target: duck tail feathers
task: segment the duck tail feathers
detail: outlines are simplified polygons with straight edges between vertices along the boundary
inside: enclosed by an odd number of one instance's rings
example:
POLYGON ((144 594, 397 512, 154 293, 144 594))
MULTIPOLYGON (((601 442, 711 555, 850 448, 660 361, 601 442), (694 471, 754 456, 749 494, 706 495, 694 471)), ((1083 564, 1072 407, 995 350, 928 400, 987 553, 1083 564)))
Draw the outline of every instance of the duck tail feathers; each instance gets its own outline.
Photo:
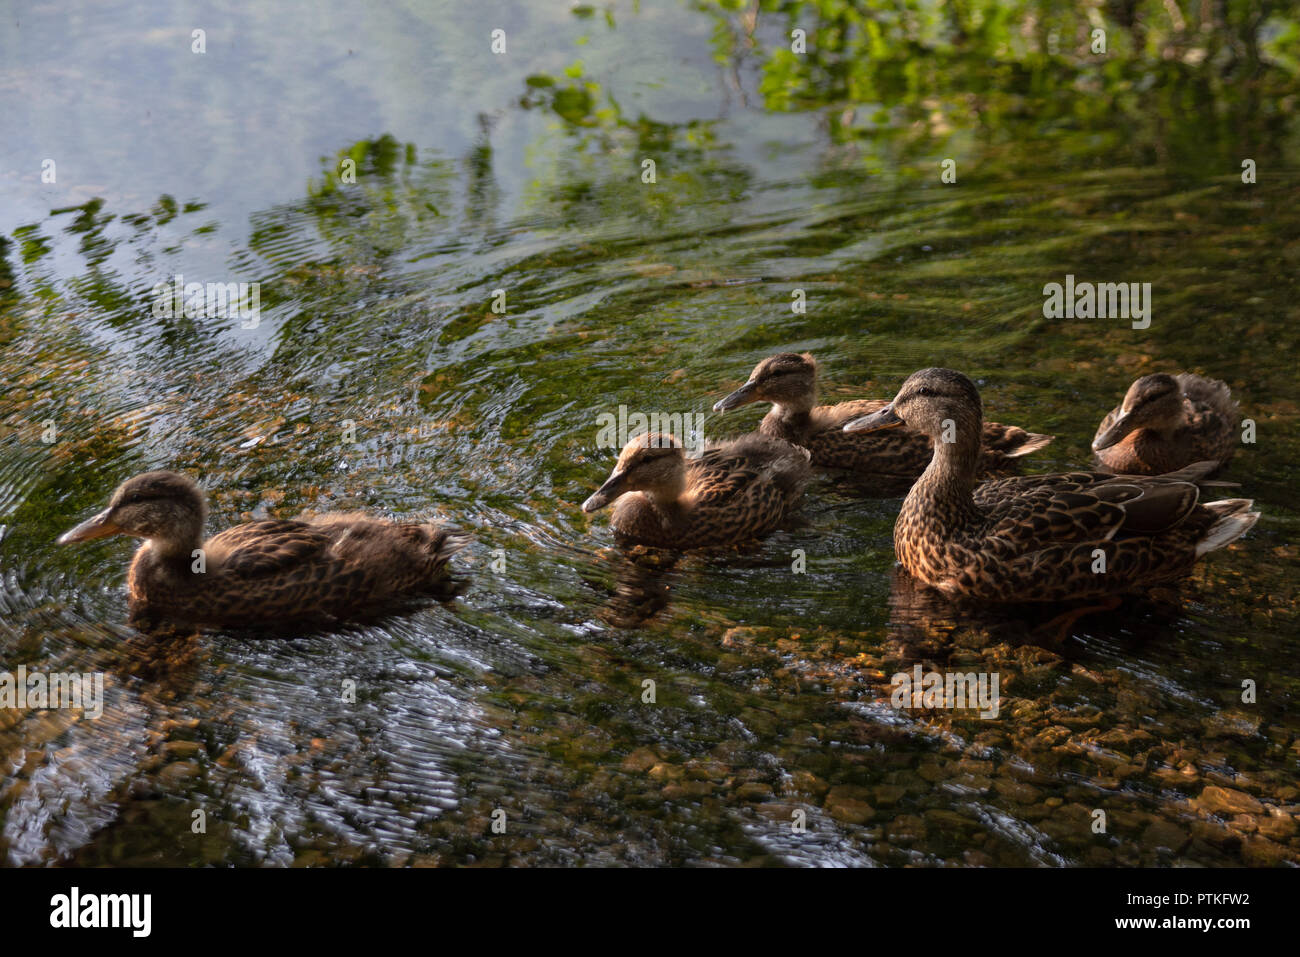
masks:
POLYGON ((1217 515, 1215 520, 1196 546, 1196 556, 1199 557, 1211 551, 1224 547, 1242 536, 1252 528, 1260 516, 1260 512, 1252 511, 1253 499, 1226 499, 1205 504, 1205 507, 1217 515))

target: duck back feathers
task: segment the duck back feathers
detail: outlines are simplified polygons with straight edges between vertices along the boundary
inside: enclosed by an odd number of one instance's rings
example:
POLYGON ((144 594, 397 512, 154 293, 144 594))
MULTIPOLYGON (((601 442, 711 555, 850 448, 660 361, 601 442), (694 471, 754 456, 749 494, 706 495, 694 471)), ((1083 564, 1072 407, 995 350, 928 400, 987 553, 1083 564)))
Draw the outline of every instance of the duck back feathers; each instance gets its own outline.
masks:
POLYGON ((709 445, 698 459, 687 463, 688 482, 699 490, 697 501, 714 494, 715 488, 769 484, 782 494, 787 504, 792 504, 800 497, 809 478, 811 456, 808 450, 766 435, 750 434, 734 440, 709 445))

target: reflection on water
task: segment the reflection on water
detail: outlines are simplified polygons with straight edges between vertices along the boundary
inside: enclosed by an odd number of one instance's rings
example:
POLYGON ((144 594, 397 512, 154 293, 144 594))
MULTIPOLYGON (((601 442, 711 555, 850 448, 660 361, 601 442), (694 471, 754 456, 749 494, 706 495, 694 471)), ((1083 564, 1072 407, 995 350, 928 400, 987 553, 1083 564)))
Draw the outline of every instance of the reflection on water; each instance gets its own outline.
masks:
MULTIPOLYGON (((240 146, 238 110, 206 121, 226 134, 217 171, 150 154, 132 178, 120 126, 144 132, 107 86, 97 114, 78 114, 68 156, 104 144, 93 175, 62 162, 58 190, 0 172, 0 191, 15 198, 0 254, 0 668, 105 674, 104 714, 0 707, 0 853, 9 864, 1173 864, 1271 864, 1300 861, 1296 633, 1296 266, 1300 224, 1284 156, 1296 137, 1285 49, 1238 77, 1227 58, 1264 55, 1229 38, 1197 60, 1187 37, 1113 24, 1111 67, 1035 52, 1043 38, 965 23, 965 55, 925 15, 913 23, 925 57, 889 43, 864 55, 850 4, 806 60, 785 56, 786 14, 737 19, 710 5, 613 9, 609 18, 530 11, 534 50, 498 64, 470 53, 473 23, 443 36, 422 13, 380 15, 345 56, 323 56, 339 7, 304 34, 263 21, 247 68, 310 116, 313 131, 249 88, 249 114, 287 117, 240 146), (891 533, 902 490, 828 475, 812 483, 800 517, 759 545, 678 559, 614 549, 606 518, 579 511, 616 454, 598 445, 598 415, 629 409, 700 414, 711 438, 754 426, 763 410, 708 412, 736 376, 775 350, 812 350, 822 362, 825 400, 888 395, 915 367, 950 364, 974 376, 992 417, 1059 436, 1029 470, 1083 464, 1096 423, 1141 372, 1192 369, 1226 380, 1260 432, 1225 473, 1264 513, 1251 536, 1208 559, 1187 583, 1057 627, 1051 610, 972 613, 919 593, 894 568, 891 533), (126 476, 158 466, 189 472, 210 492, 212 531, 243 520, 341 508, 453 521, 476 536, 459 563, 472 582, 460 598, 335 634, 258 641, 233 633, 148 643, 125 627, 125 540, 58 549, 52 541, 126 476), (1043 320, 1041 287, 1065 276, 1153 283, 1153 325, 1043 320), (153 315, 151 290, 175 276, 261 283, 260 323, 153 315), (915 669, 999 676, 999 713, 892 706, 893 676, 915 669), (367 36, 402 38, 394 61, 424 77, 412 36, 453 83, 411 85, 367 36), (227 176, 245 158, 265 175, 246 190, 227 176), (266 151, 310 177, 276 181, 266 151), (1261 165, 1257 184, 1241 183, 1243 148, 1261 165), (341 108, 318 108, 324 82, 335 82, 341 108), (957 155, 958 183, 940 184, 940 163, 957 155)), ((0 73, 0 101, 11 103, 56 61, 28 51, 24 75, 0 73)), ((136 8, 105 24, 113 57, 140 47, 136 8)), ((223 104, 241 95, 228 73, 191 79, 223 104)), ((795 17, 832 18, 835 5, 790 5, 795 17)), ((36 11, 19 30, 50 31, 53 14, 36 11)), ((141 92, 157 110, 176 108, 166 90, 141 92)), ((76 36, 89 75, 96 45, 76 36)))

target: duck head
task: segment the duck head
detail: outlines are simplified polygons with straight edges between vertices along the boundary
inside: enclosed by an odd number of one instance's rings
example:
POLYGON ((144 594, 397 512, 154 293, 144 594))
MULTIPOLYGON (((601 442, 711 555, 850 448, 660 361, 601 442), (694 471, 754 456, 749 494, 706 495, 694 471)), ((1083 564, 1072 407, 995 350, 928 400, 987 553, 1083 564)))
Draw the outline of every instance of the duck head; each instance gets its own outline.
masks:
POLYGON ((685 457, 683 445, 675 436, 658 433, 645 433, 631 440, 622 451, 614 470, 606 481, 582 506, 584 512, 593 512, 604 507, 628 492, 642 491, 661 501, 673 501, 681 495, 685 486, 685 457))
POLYGON ((815 403, 817 365, 811 354, 782 353, 768 357, 756 366, 745 384, 716 403, 713 408, 716 412, 723 412, 755 402, 768 401, 791 411, 809 411, 815 403))
POLYGON ((982 428, 982 405, 978 391, 969 378, 956 371, 940 368, 929 368, 914 373, 903 383, 893 401, 877 412, 851 421, 844 426, 844 432, 871 432, 905 425, 937 441, 959 441, 959 436, 971 436, 977 448, 982 428))
POLYGON ((1177 381, 1172 375, 1158 373, 1139 378, 1129 387, 1120 409, 1120 413, 1107 429, 1093 439, 1092 450, 1099 452, 1114 446, 1137 429, 1148 428, 1161 433, 1176 427, 1183 417, 1183 393, 1177 381))
POLYGON ((62 544, 86 541, 118 534, 123 534, 156 542, 166 551, 183 551, 199 545, 206 516, 206 502, 198 486, 186 476, 171 471, 154 471, 138 475, 122 483, 113 494, 105 509, 60 536, 57 541, 62 544))

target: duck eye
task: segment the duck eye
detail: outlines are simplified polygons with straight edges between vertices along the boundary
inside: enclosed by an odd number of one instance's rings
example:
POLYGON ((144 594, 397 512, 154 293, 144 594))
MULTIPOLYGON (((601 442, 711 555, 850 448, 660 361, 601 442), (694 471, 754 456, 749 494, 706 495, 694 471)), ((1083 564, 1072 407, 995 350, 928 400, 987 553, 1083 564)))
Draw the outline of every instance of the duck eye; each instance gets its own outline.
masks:
POLYGON ((921 396, 930 397, 935 395, 935 393, 931 388, 927 387, 922 387, 918 390, 917 394, 921 396))

